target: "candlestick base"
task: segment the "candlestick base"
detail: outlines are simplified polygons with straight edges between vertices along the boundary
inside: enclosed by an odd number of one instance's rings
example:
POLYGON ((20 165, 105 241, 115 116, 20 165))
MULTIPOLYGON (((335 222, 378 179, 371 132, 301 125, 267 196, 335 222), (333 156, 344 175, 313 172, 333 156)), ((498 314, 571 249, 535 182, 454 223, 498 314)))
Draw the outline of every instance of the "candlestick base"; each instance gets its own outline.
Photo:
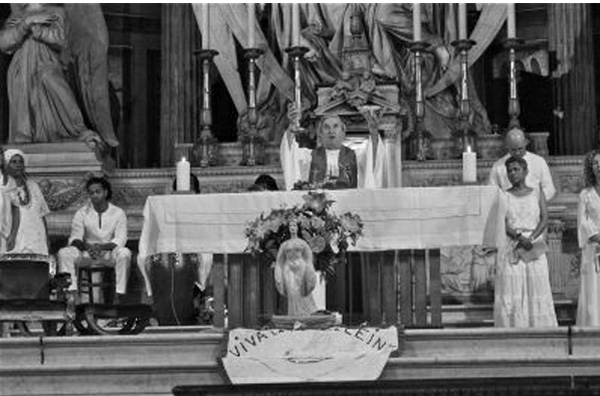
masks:
POLYGON ((409 152, 411 160, 421 161, 425 161, 429 159, 433 159, 431 144, 431 139, 432 135, 428 131, 424 130, 419 132, 415 131, 410 135, 409 140, 409 152))
POLYGON ((242 160, 240 165, 245 166, 250 166, 263 165, 267 162, 266 159, 266 142, 264 138, 260 136, 250 134, 246 134, 241 137, 240 141, 242 146, 242 160))
POLYGON ((193 150, 195 162, 198 166, 203 167, 213 166, 217 165, 218 159, 218 141, 212 134, 211 129, 203 129, 200 138, 197 140, 193 150))

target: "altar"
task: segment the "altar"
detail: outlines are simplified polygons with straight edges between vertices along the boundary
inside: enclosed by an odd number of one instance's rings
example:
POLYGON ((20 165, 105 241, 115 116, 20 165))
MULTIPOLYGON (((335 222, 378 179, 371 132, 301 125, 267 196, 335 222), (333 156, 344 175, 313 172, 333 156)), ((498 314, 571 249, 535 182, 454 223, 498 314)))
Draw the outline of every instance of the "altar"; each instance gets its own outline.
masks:
MULTIPOLYGON (((363 297, 363 307, 371 324, 400 322, 406 325, 425 326, 431 316, 431 326, 441 327, 441 289, 438 249, 442 247, 471 245, 502 246, 505 237, 504 218, 506 209, 504 194, 496 186, 456 186, 457 187, 410 188, 328 191, 330 199, 335 200, 331 210, 340 213, 350 211, 361 216, 364 223, 363 235, 351 252, 360 252, 360 264, 368 267, 368 292, 363 297)), ((228 313, 228 326, 257 326, 259 317, 273 314, 273 303, 262 301, 273 287, 267 266, 243 252, 246 245, 244 227, 249 221, 274 208, 297 205, 302 202, 303 191, 226 194, 152 196, 147 199, 144 209, 144 217, 139 246, 139 260, 144 260, 156 253, 174 252, 185 253, 199 252, 214 253, 213 276, 216 308, 215 325, 222 328, 225 324, 224 308, 226 304, 228 313), (260 274, 266 272, 266 277, 261 281, 260 274)), ((347 303, 344 299, 345 291, 338 290, 341 299, 333 308, 343 312, 347 303)), ((346 275, 342 267, 335 285, 341 287, 346 275)))

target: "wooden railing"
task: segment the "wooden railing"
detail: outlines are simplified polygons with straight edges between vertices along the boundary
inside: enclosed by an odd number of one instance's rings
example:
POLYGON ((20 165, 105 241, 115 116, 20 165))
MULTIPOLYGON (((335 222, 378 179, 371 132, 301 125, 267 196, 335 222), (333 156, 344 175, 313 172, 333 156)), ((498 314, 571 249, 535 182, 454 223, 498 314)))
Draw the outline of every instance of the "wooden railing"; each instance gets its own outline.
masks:
MULTIPOLYGON (((439 250, 408 250, 367 253, 347 253, 336 267, 336 277, 327 283, 327 310, 342 312, 345 325, 356 325, 367 322, 371 325, 402 325, 406 327, 442 327, 440 260, 439 250)), ((215 255, 213 267, 213 278, 215 305, 214 323, 216 327, 241 327, 256 328, 266 324, 272 315, 285 313, 285 299, 278 296, 275 288, 271 264, 244 254, 215 255)))

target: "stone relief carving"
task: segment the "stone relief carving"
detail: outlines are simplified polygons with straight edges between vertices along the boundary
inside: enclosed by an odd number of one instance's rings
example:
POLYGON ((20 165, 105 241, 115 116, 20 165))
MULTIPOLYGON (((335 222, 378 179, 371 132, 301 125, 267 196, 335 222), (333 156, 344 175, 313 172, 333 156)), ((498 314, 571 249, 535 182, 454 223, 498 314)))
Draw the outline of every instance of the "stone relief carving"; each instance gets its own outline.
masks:
POLYGON ((84 187, 84 180, 71 179, 59 180, 41 179, 38 183, 46 201, 51 211, 60 211, 81 206, 87 198, 84 187))

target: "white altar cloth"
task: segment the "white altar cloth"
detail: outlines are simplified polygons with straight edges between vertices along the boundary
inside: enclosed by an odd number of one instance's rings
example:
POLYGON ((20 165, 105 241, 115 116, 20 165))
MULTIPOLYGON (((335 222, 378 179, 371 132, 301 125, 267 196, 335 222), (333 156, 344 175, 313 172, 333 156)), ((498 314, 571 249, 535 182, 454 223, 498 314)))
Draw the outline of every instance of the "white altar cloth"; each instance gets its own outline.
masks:
MULTIPOLYGON (((377 251, 399 249, 420 249, 470 245, 502 246, 505 239, 506 198, 497 186, 459 186, 450 187, 339 190, 328 191, 329 197, 335 201, 331 209, 339 214, 349 211, 360 215, 364 223, 363 235, 352 250, 365 251, 377 251)), ((139 246, 139 253, 141 260, 155 253, 173 252, 242 253, 246 245, 244 230, 247 222, 272 209, 284 206, 289 207, 302 203, 305 191, 278 191, 229 194, 182 195, 148 196, 144 210, 144 221, 139 246)))

